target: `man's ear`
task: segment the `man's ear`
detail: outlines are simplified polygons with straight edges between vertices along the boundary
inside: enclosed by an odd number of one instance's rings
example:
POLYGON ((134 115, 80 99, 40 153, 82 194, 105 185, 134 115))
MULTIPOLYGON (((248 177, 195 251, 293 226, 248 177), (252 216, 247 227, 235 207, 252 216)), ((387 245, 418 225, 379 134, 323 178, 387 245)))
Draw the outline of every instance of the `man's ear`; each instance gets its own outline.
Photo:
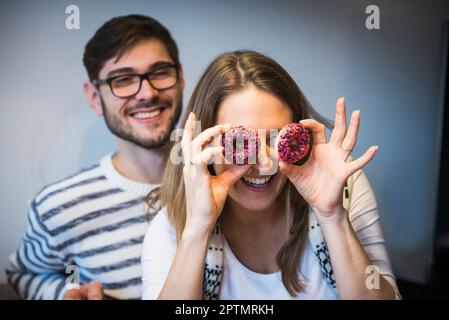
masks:
POLYGON ((182 65, 179 66, 178 76, 179 82, 181 89, 182 90, 184 89, 185 83, 184 75, 182 65))
POLYGON ((93 109, 97 116, 103 116, 101 101, 98 89, 88 80, 83 84, 83 90, 86 97, 88 103, 92 109, 93 109))

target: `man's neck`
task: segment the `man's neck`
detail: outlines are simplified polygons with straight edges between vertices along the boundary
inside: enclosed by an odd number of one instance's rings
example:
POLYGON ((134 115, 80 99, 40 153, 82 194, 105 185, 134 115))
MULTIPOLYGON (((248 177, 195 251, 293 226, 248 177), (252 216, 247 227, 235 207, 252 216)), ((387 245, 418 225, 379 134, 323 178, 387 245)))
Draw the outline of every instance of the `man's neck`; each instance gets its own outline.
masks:
POLYGON ((118 150, 112 157, 112 162, 114 167, 120 174, 129 179, 139 182, 151 184, 157 184, 161 183, 163 170, 164 168, 170 151, 169 144, 163 147, 156 149, 146 149, 135 145, 127 141, 118 139, 118 150))

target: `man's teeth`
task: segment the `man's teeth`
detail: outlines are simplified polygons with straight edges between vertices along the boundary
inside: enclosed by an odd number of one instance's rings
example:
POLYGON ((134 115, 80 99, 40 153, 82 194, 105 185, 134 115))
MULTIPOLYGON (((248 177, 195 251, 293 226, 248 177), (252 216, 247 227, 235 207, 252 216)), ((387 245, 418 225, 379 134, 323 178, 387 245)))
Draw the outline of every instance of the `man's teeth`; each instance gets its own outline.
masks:
POLYGON ((271 178, 271 176, 264 178, 259 178, 243 177, 244 180, 252 184, 259 185, 261 185, 267 183, 271 178))
POLYGON ((132 115, 132 117, 139 119, 146 119, 158 116, 160 113, 160 109, 157 109, 157 110, 150 112, 140 112, 132 115))

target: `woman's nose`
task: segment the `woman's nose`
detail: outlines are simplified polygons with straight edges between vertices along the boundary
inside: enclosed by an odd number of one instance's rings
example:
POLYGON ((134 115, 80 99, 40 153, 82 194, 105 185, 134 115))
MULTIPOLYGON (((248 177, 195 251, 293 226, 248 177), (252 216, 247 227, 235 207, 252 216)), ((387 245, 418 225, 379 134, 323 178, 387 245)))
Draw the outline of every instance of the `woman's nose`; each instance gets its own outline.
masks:
POLYGON ((260 149, 257 156, 257 163, 252 166, 251 170, 255 170, 252 172, 259 175, 272 175, 276 173, 278 169, 276 152, 274 152, 274 147, 272 147, 262 140, 261 144, 260 149))

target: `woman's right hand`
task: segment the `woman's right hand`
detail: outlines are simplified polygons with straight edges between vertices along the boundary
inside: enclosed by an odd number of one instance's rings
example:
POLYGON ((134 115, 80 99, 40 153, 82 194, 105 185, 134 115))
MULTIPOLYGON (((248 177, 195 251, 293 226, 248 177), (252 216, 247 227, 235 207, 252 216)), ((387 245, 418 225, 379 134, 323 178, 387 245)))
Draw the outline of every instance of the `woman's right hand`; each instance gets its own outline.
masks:
POLYGON ((222 157, 223 147, 219 146, 205 147, 215 139, 231 127, 229 124, 223 125, 217 125, 207 129, 200 133, 197 137, 193 138, 194 129, 196 120, 195 114, 191 112, 187 120, 181 143, 184 162, 183 174, 186 193, 186 221, 185 230, 196 232, 210 232, 214 226, 222 210, 230 188, 249 169, 249 165, 234 165, 228 170, 217 176, 210 175, 207 166, 208 161, 216 157, 222 157))

